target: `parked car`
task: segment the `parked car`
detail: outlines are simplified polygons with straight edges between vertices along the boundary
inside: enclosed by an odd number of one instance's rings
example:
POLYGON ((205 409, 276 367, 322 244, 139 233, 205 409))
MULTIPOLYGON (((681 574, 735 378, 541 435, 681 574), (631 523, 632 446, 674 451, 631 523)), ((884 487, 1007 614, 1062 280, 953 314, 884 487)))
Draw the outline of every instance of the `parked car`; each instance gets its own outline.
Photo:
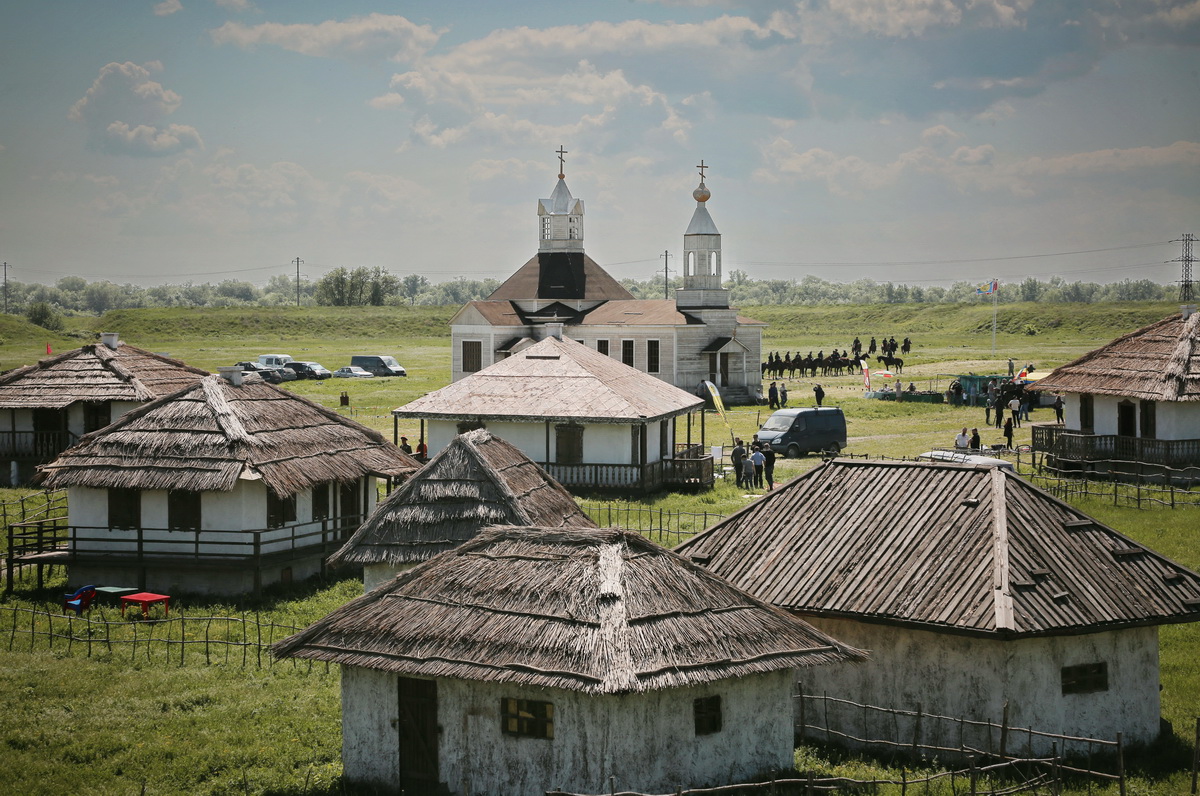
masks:
POLYGON ((374 375, 357 366, 343 366, 333 373, 333 377, 346 378, 372 378, 374 375))
POLYGON ((826 451, 836 454, 847 445, 847 429, 845 417, 840 407, 806 407, 804 408, 784 409, 774 412, 758 432, 759 440, 769 442, 777 453, 793 458, 812 451, 826 451))
POLYGON ((260 366, 271 368, 281 368, 294 359, 290 355, 282 354, 265 354, 259 356, 257 361, 260 366))
POLYGON ((309 362, 293 361, 286 364, 283 368, 294 371, 300 379, 329 379, 332 375, 331 371, 316 362, 309 362))
POLYGON ((406 376, 406 370, 397 362, 395 358, 387 355, 353 355, 351 361, 351 366, 360 367, 375 376, 385 377, 390 376, 406 376))
POLYGON ((234 363, 246 373, 257 373, 263 380, 273 384, 278 384, 285 380, 285 378, 279 369, 262 366, 256 362, 243 361, 243 362, 234 363))

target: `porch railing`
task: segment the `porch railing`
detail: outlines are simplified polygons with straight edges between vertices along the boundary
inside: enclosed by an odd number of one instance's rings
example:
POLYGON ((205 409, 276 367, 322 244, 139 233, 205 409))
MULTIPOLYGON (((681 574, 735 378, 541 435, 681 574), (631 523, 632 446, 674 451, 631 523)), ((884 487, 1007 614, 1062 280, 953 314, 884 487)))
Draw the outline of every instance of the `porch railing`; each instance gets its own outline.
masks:
POLYGON ((1200 466, 1200 439, 1166 440, 1110 435, 1099 435, 1064 429, 1063 427, 1034 425, 1031 429, 1033 451, 1047 454, 1065 461, 1091 462, 1116 460, 1177 468, 1195 467, 1200 466))
POLYGON ((78 441, 78 437, 70 431, 61 430, 59 431, 0 431, 0 457, 4 458, 43 463, 50 461, 78 441))
POLYGON ((708 487, 714 484, 712 455, 705 454, 687 458, 668 459, 643 465, 590 463, 572 464, 551 463, 543 465, 549 473, 565 487, 622 490, 651 491, 667 486, 687 486, 708 487))

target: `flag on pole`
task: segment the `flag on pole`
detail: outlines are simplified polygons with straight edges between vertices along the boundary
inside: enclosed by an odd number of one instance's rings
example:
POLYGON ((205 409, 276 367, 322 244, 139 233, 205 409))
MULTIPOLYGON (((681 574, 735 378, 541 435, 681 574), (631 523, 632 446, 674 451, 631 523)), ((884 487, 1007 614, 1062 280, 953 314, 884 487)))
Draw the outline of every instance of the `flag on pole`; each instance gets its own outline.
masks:
POLYGON ((976 294, 983 295, 989 295, 998 292, 998 280, 994 279, 989 282, 978 286, 976 289, 976 294))
POLYGON ((46 352, 47 356, 52 354, 52 349, 51 344, 47 343, 46 346, 46 352))
POLYGON ((703 382, 713 401, 714 407, 724 422, 728 423, 725 413, 725 408, 722 399, 716 386, 713 382, 707 380, 703 382))
POLYGON ((1028 367, 1023 367, 1017 375, 1015 379, 1022 380, 1028 377, 1028 367))

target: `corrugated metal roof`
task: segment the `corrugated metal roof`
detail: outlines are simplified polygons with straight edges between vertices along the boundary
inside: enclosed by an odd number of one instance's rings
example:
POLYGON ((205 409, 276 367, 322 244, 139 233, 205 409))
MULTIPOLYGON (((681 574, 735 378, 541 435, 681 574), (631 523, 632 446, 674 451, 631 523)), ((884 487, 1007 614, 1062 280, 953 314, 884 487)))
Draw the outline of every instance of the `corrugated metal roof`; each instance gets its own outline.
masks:
POLYGON ((703 406, 703 399, 569 339, 548 338, 393 411, 396 416, 449 419, 544 420, 572 420, 582 422, 641 422, 679 415, 703 406))
POLYGON ((1103 394, 1159 401, 1200 401, 1200 313, 1194 313, 1187 319, 1177 314, 1139 329, 1054 370, 1038 382, 1037 389, 1059 392, 1103 394))
POLYGON ((1122 626, 1200 620, 1200 576, 1159 555, 1008 472, 994 468, 944 464, 834 461, 821 465, 675 549, 761 599, 801 613, 914 625, 953 632, 1013 636, 1093 632, 1122 626))

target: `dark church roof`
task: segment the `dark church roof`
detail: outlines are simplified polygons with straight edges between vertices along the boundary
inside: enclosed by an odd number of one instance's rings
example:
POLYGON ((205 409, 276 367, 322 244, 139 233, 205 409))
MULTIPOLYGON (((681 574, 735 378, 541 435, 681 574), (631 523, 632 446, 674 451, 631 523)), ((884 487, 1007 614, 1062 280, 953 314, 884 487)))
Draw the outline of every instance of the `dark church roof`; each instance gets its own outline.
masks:
POLYGON ((489 301, 517 301, 534 299, 561 300, 591 300, 634 299, 633 295, 588 256, 581 252, 539 252, 488 297, 489 301))

